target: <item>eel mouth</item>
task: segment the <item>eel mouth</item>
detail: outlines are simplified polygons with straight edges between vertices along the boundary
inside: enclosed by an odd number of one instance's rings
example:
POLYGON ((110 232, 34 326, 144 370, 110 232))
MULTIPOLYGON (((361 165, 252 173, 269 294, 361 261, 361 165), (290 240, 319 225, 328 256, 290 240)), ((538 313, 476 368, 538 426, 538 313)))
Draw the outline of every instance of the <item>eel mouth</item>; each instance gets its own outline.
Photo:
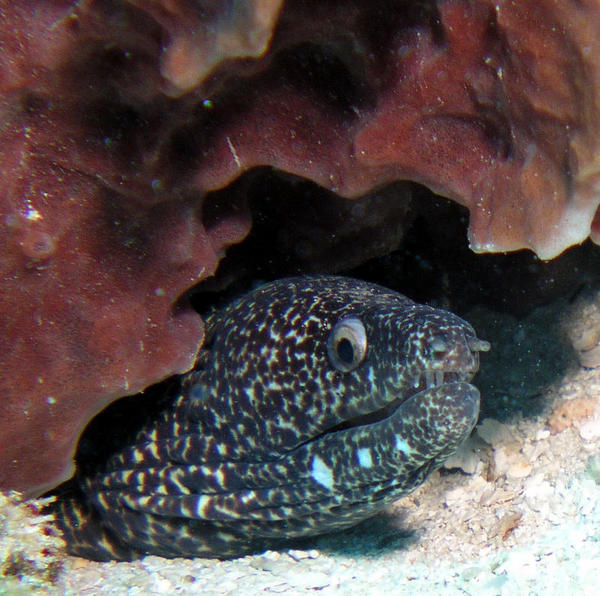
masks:
POLYGON ((475 373, 471 371, 449 371, 428 369, 417 375, 414 382, 402 388, 402 396, 395 398, 379 409, 347 419, 326 430, 323 434, 328 434, 357 427, 378 423, 392 416, 398 409, 403 404, 431 388, 459 382, 469 383, 475 373))
MULTIPOLYGON (((393 389, 397 396, 392 399, 379 409, 344 420, 325 431, 326 434, 381 422, 393 415, 404 404, 417 398, 423 393, 432 389, 458 383, 468 384, 479 369, 479 353, 490 351, 490 343, 473 336, 464 334, 462 338, 446 339, 436 336, 428 342, 432 354, 431 367, 425 367, 398 387, 393 389)), ((439 391, 434 392, 439 395, 439 391)))

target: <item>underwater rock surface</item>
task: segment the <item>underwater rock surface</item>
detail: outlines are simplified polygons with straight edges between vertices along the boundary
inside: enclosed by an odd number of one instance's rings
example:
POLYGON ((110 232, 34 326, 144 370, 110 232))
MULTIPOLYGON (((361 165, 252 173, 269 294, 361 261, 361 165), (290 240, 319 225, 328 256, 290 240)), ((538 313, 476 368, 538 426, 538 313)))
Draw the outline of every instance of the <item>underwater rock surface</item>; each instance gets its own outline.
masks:
MULTIPOLYGON (((501 251, 529 247, 546 259, 589 237, 599 240, 598 193, 599 5, 597 1, 441 2, 295 2, 200 3, 190 0, 151 3, 102 0, 87 2, 2 2, 0 73, 1 118, 0 265, 0 330, 5 344, 0 355, 0 486, 39 493, 70 475, 76 441, 86 422, 110 401, 190 368, 203 341, 202 321, 179 297, 214 271, 227 246, 242 241, 252 225, 243 194, 211 196, 257 165, 311 180, 340 196, 356 198, 397 180, 413 180, 470 208, 470 244, 475 251, 501 251)), ((372 205, 368 220, 386 221, 390 210, 372 205)))

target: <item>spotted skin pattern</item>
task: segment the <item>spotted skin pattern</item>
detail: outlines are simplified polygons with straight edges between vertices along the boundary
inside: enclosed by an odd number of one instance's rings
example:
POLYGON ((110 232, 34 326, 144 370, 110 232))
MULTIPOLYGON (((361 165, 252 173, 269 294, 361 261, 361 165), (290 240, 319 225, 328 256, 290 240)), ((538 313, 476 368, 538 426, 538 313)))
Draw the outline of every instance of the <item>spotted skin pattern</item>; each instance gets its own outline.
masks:
POLYGON ((348 527, 368 518, 418 486, 470 434, 479 412, 479 391, 468 382, 479 367, 479 352, 489 349, 468 323, 451 313, 415 303, 400 294, 366 282, 335 276, 311 276, 285 279, 266 284, 206 318, 206 343, 192 372, 179 377, 174 401, 126 448, 113 455, 102 470, 78 479, 83 498, 62 501, 60 522, 72 553, 97 560, 130 559, 149 553, 164 556, 232 557, 272 546, 282 539, 320 534, 348 527))

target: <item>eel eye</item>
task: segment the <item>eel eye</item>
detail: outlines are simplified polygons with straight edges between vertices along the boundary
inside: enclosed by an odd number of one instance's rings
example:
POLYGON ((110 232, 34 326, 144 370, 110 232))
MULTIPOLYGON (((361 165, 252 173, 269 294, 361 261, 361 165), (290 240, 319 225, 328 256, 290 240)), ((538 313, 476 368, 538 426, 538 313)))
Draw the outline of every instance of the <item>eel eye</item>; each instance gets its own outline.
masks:
POLYGON ((364 359, 366 355, 368 342, 365 328, 361 320, 355 317, 350 317, 338 321, 331 332, 328 339, 327 346, 327 351, 329 359, 333 366, 338 370, 344 372, 348 372, 356 368, 364 359))

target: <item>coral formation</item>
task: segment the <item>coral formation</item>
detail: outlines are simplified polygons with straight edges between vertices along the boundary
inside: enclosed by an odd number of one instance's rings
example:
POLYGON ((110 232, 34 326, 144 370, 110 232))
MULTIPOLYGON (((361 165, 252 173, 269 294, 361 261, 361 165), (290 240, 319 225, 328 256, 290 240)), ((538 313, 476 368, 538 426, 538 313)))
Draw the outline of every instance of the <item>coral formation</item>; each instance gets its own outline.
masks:
MULTIPOLYGON (((195 284, 213 273, 227 246, 240 242, 251 228, 244 193, 215 193, 255 166, 269 166, 310 180, 341 196, 356 198, 397 180, 416 181, 470 208, 470 244, 475 251, 502 251, 528 247, 547 259, 589 236, 600 241, 598 207, 600 44, 597 34, 600 11, 598 0, 497 2, 482 0, 301 2, 258 0, 245 3, 117 0, 0 2, 1 189, 0 194, 0 331, 5 342, 0 357, 0 486, 22 488, 35 495, 69 475, 75 442, 86 421, 110 401, 191 367, 202 340, 202 322, 180 297, 195 284)), ((404 208, 380 211, 377 200, 369 204, 368 228, 394 214, 402 230, 404 208)), ((324 253, 321 246, 311 264, 315 270, 324 253)))

